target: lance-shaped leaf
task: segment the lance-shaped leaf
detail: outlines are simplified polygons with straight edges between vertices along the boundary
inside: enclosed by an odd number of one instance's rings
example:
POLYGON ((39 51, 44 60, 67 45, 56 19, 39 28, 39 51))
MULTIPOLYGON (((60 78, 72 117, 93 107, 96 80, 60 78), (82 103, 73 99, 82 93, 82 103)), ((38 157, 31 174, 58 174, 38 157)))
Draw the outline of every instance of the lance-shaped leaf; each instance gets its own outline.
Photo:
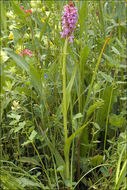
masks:
POLYGON ((103 99, 102 101, 97 102, 89 107, 87 113, 87 118, 99 107, 104 104, 104 103, 103 99))
POLYGON ((77 130, 69 137, 67 139, 65 143, 64 152, 65 158, 68 157, 71 143, 76 136, 81 132, 82 132, 83 129, 87 126, 88 126, 91 121, 91 118, 89 121, 77 130))
POLYGON ((14 52, 13 51, 12 49, 8 48, 5 49, 5 50, 9 56, 13 59, 18 66, 23 69, 28 73, 29 73, 29 69, 30 71, 28 63, 19 55, 14 52))
POLYGON ((74 81, 76 73, 77 68, 77 64, 76 64, 73 70, 72 77, 71 75, 71 80, 70 80, 68 85, 66 89, 66 93, 67 103, 67 111, 68 109, 71 96, 71 91, 74 81))

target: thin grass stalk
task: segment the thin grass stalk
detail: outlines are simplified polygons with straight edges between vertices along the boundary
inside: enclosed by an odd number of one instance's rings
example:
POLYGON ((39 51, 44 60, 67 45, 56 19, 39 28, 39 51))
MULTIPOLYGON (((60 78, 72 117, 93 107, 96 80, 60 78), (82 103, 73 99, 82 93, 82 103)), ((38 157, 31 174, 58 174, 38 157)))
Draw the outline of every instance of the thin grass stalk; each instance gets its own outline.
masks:
MULTIPOLYGON (((81 96, 82 92, 82 72, 81 71, 82 67, 81 63, 82 65, 81 57, 80 59, 79 70, 78 75, 79 73, 79 88, 78 97, 79 109, 79 113, 83 112, 82 111, 82 94, 81 96)), ((77 156, 77 180, 79 180, 80 174, 80 136, 78 140, 77 151, 78 151, 77 156)), ((82 45, 82 41, 81 39, 80 46, 80 58, 81 56, 82 45)), ((81 118, 79 118, 79 124, 81 122, 81 118)), ((79 186, 76 188, 79 190, 79 186)))
MULTIPOLYGON (((66 142, 68 137, 67 122, 67 102, 66 97, 67 99, 66 94, 66 58, 67 48, 68 38, 66 38, 63 51, 63 66, 62 70, 63 80, 63 115, 64 131, 64 140, 66 144, 66 142)), ((69 156, 65 155, 65 160, 66 176, 68 180, 69 178, 69 156)))
MULTIPOLYGON (((27 172, 20 167, 16 165, 12 162, 4 160, 1 160, 2 163, 7 163, 13 166, 12 169, 18 170, 23 172, 23 174, 26 174, 24 176, 28 177, 34 181, 38 183, 39 183, 39 184, 42 188, 43 190, 44 187, 39 179, 36 178, 32 175, 28 173, 30 172, 27 172)), ((5 169, 5 166, 4 167, 5 169)))
MULTIPOLYGON (((82 113, 83 109, 82 103, 83 101, 82 102, 83 88, 83 73, 82 75, 83 69, 83 64, 84 64, 82 60, 82 40, 80 42, 80 56, 79 71, 79 78, 78 76, 79 80, 79 88, 78 97, 79 109, 79 113, 82 113)), ((80 136, 78 140, 78 144, 77 146, 78 150, 76 151, 78 151, 77 156, 77 180, 79 180, 80 176, 80 136)), ((81 119, 80 117, 78 120, 79 121, 79 125, 80 125, 81 119)), ((79 186, 77 186, 77 190, 79 190, 79 186)), ((82 39, 82 36, 80 34, 80 38, 82 39)))
MULTIPOLYGON (((39 159, 41 163, 42 167, 43 168, 48 180, 50 188, 51 186, 51 181, 49 176, 46 170, 42 160, 38 151, 34 143, 31 141, 32 144, 34 149, 34 155, 35 153, 36 152, 39 159)), ((27 131, 26 134, 27 138, 29 138, 28 133, 27 135, 27 131)), ((24 115, 25 119, 26 121, 26 115, 24 115)), ((25 113, 25 112, 24 111, 24 113, 25 113)), ((33 117, 32 116, 32 118, 33 118, 33 117)))
POLYGON ((99 165, 93 168, 83 175, 80 179, 75 185, 73 189, 74 190, 84 177, 90 173, 97 168, 104 166, 107 166, 111 164, 102 164, 100 165, 99 165))
MULTIPOLYGON (((74 158, 74 154, 75 146, 74 141, 73 139, 72 146, 71 159, 70 170, 70 174, 71 188, 69 189, 73 190, 73 184, 72 186, 73 178, 73 168, 74 158)), ((73 100, 71 98, 70 106, 71 118, 71 122, 73 119, 73 102, 72 104, 73 100)), ((72 135, 74 131, 73 127, 72 126, 72 135)))
MULTIPOLYGON (((79 70, 79 92, 78 96, 79 106, 79 113, 83 112, 82 111, 82 90, 83 92, 82 87, 82 68, 83 70, 82 63, 82 59, 81 58, 82 54, 81 56, 82 50, 82 39, 80 42, 80 57, 79 70)), ((79 120, 80 122, 80 119, 79 120)))
POLYGON ((54 172, 56 183, 57 189, 59 190, 59 184, 58 181, 59 183, 57 173, 55 160, 54 159, 53 154, 51 154, 54 167, 54 172))
POLYGON ((34 143, 31 141, 32 145, 33 145, 34 149, 36 152, 40 161, 46 175, 49 183, 50 188, 51 186, 51 181, 49 176, 46 170, 41 158, 39 153, 34 143))

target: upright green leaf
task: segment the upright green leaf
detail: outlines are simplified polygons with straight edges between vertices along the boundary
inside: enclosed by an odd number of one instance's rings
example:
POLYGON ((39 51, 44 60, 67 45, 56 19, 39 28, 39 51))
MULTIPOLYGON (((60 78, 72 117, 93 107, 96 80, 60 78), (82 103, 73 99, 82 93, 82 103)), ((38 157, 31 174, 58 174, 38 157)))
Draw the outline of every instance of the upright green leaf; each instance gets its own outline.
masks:
POLYGON ((51 14, 49 14, 49 15, 45 21, 45 23, 43 25, 40 35, 40 40, 41 40, 46 28, 48 22, 51 14))
POLYGON ((89 107, 87 111, 87 119, 96 109, 104 104, 104 103, 103 99, 102 101, 97 102, 89 107))
MULTIPOLYGON (((104 105, 98 110, 97 111, 97 117, 96 121, 102 129, 103 125, 104 126, 106 120, 108 109, 108 107, 110 99, 112 86, 108 86, 103 90, 105 91, 101 92, 101 94, 100 98, 104 101, 104 105)), ((112 105, 113 105, 114 100, 112 97, 111 106, 110 110, 112 109, 112 105)), ((115 93, 114 91, 113 95, 114 97, 115 93)))
POLYGON ((76 73, 77 68, 77 64, 76 64, 73 70, 72 77, 71 75, 71 80, 70 80, 68 85, 66 89, 67 105, 67 111, 69 106, 71 96, 71 92, 74 81, 76 73))
POLYGON ((88 126, 91 121, 90 119, 88 122, 78 129, 69 137, 68 136, 66 143, 65 141, 64 153, 65 157, 68 157, 70 149, 70 146, 73 140, 78 134, 82 132, 85 127, 88 126))
POLYGON ((119 178, 116 185, 116 190, 119 190, 121 184, 125 179, 126 181, 127 169, 127 159, 125 159, 125 160, 122 167, 119 177, 119 178))
POLYGON ((83 0, 82 6, 79 12, 80 28, 80 38, 82 36, 85 24, 86 20, 87 20, 88 12, 88 2, 85 0, 84 2, 83 0))
POLYGON ((31 65, 30 67, 30 71, 31 83, 36 90, 41 97, 42 95, 42 90, 41 77, 39 72, 36 68, 31 65))
MULTIPOLYGON (((118 183, 120 174, 120 166, 122 161, 122 157, 124 152, 126 148, 126 146, 124 146, 121 153, 118 161, 116 173, 116 177, 115 182, 117 187, 118 183)), ((127 160, 126 161, 127 163, 127 160)), ((121 172, 122 172, 122 171, 121 170, 121 172)))

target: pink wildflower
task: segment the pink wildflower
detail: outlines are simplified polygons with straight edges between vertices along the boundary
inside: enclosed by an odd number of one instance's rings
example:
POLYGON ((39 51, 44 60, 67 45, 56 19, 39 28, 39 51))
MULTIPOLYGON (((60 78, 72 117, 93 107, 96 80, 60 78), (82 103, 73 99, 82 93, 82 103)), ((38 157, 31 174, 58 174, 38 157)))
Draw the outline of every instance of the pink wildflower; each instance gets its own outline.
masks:
POLYGON ((32 10, 25 10, 26 15, 28 12, 32 15, 32 10))
POLYGON ((32 57, 33 55, 33 53, 29 50, 31 49, 26 49, 28 48, 24 49, 24 54, 29 55, 27 56, 32 57))
POLYGON ((20 56, 23 56, 23 54, 27 55, 30 57, 34 56, 33 55, 33 54, 30 50, 30 49, 25 48, 23 51, 23 53, 21 51, 20 56))
POLYGON ((63 16, 61 17, 62 21, 62 27, 63 31, 61 33, 60 31, 61 37, 62 38, 67 38, 67 37, 69 38, 69 42, 73 42, 73 38, 74 38, 73 34, 77 20, 78 13, 78 9, 75 7, 74 6, 73 2, 70 2, 68 5, 64 6, 63 16))

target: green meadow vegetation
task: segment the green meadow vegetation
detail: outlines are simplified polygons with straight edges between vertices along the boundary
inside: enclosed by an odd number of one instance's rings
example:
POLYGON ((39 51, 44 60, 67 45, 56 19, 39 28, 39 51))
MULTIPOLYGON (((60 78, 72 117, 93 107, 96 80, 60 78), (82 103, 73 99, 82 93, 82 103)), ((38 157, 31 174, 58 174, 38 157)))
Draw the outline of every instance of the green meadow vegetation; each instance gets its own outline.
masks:
POLYGON ((73 1, 45 0, 9 0, 7 1, 1 0, 1 30, 0 41, 1 43, 0 102, 0 190, 127 190, 127 132, 126 128, 127 124, 126 120, 127 112, 126 96, 127 90, 126 49, 126 16, 127 2, 124 0, 113 1, 103 0, 77 0, 73 1))

